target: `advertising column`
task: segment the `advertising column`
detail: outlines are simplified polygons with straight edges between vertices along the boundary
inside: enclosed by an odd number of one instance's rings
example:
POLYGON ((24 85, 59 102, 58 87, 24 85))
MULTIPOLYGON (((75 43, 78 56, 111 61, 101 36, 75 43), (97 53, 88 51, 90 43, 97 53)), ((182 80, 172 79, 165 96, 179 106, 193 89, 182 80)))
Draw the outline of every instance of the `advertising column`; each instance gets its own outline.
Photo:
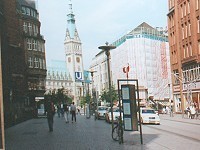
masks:
POLYGON ((123 112, 124 128, 125 131, 138 131, 138 123, 137 114, 137 110, 138 106, 137 108, 136 98, 135 85, 131 85, 127 84, 128 85, 121 85, 122 93, 123 112))

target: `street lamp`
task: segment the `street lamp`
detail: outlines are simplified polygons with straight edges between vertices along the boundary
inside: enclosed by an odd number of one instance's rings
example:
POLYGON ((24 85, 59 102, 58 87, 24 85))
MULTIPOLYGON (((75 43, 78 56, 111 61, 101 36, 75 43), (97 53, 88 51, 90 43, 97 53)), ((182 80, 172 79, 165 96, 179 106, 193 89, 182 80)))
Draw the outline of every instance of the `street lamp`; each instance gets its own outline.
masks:
POLYGON ((82 81, 83 92, 82 96, 83 96, 82 100, 84 104, 84 117, 85 115, 85 103, 84 90, 84 82, 82 81))
MULTIPOLYGON (((187 86, 187 100, 186 100, 189 106, 192 100, 191 97, 191 91, 192 93, 191 88, 191 84, 195 84, 196 81, 195 80, 193 81, 188 81, 188 82, 184 80, 176 74, 174 74, 172 73, 173 76, 180 81, 182 85, 186 84, 187 86)), ((181 96, 182 102, 181 100, 182 108, 182 116, 184 112, 184 107, 183 96, 181 96)), ((180 94, 183 95, 183 87, 181 91, 180 89, 180 94)))
POLYGON ((103 46, 101 46, 97 48, 102 49, 103 52, 104 50, 107 57, 107 61, 108 73, 109 87, 109 94, 111 105, 111 112, 112 126, 112 131, 114 127, 113 118, 113 102, 111 92, 111 82, 110 67, 110 61, 109 63, 110 55, 110 51, 111 49, 115 49, 116 47, 117 46, 108 45, 108 42, 104 43, 107 45, 103 46))
POLYGON ((168 84, 169 90, 169 96, 170 108, 170 117, 173 117, 173 109, 171 104, 171 100, 170 89, 170 84, 168 84))
POLYGON ((93 76, 94 78, 94 73, 98 71, 90 70, 89 72, 91 73, 92 81, 92 96, 94 104, 95 104, 95 102, 94 97, 95 99, 94 92, 94 81, 93 76))

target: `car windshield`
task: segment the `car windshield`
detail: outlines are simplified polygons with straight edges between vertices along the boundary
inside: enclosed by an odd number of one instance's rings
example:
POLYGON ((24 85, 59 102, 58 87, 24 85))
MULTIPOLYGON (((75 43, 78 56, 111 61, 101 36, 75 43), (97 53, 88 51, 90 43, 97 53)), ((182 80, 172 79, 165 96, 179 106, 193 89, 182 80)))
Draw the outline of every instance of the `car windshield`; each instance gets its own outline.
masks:
POLYGON ((99 107, 98 110, 106 110, 106 107, 99 107))
POLYGON ((146 113, 155 114, 155 111, 154 110, 146 109, 141 111, 143 112, 141 113, 146 113))

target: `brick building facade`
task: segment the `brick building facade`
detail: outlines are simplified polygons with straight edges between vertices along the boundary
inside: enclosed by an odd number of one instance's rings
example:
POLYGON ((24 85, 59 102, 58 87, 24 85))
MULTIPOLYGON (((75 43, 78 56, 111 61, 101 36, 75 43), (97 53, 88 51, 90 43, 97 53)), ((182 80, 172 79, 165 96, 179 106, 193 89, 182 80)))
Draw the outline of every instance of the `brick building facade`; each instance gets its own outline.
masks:
POLYGON ((193 103, 200 109, 200 20, 200 0, 169 0, 168 26, 169 41, 170 47, 170 54, 173 84, 173 92, 174 108, 176 112, 183 112, 184 109, 189 106, 193 103))
POLYGON ((2 45, 1 59, 2 63, 2 70, 3 92, 4 106, 5 126, 9 126, 30 118, 34 117, 36 111, 35 104, 35 97, 44 96, 45 88, 46 66, 44 43, 45 42, 43 36, 41 36, 39 31, 40 23, 38 17, 38 13, 34 5, 35 1, 23 0, 1 0, 2 13, 4 17, 4 22, 1 27, 2 31, 1 35, 2 35, 1 41, 2 45), (40 49, 38 45, 39 41, 42 45, 40 49), (28 45, 29 46, 35 49, 29 49, 28 45), (36 35, 34 31, 38 31, 36 35), (32 60, 30 63, 30 56, 32 60), (32 13, 35 16, 31 16, 32 13), (27 32, 25 32, 27 28, 27 32))

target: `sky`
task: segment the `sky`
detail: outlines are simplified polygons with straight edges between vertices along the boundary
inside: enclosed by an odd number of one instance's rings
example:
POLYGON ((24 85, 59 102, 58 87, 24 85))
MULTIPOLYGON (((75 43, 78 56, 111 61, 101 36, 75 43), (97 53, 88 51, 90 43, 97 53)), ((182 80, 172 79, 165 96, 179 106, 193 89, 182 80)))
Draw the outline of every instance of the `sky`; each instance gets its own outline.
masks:
MULTIPOLYGON (((97 48, 100 46, 105 45, 106 42, 111 43, 115 41, 127 33, 127 32, 132 30, 142 23, 145 22, 154 27, 161 27, 166 28, 167 24, 168 0, 72 0, 72 7, 76 22, 76 27, 78 31, 82 44, 83 61, 85 70, 89 69, 91 63, 96 54, 101 51, 97 48)), ((69 0, 36 0, 39 13, 39 19, 41 23, 41 33, 46 41, 45 45, 46 49, 46 53, 47 65, 52 60, 65 60, 64 47, 64 42, 67 26, 67 15, 69 12, 69 5, 68 7, 69 0)))

